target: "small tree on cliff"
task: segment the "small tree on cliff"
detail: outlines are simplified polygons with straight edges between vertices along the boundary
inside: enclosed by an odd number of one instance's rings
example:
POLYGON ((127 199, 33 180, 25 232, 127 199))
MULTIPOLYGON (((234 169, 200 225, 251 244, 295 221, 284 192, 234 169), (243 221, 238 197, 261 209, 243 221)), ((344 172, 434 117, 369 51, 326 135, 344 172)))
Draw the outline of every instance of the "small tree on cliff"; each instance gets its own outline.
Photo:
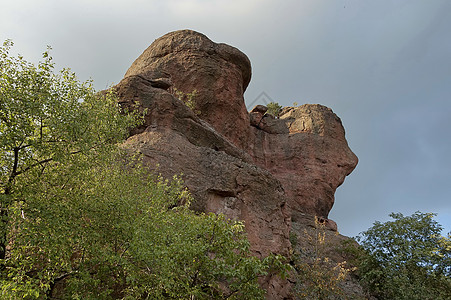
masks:
POLYGON ((94 92, 90 83, 80 83, 68 69, 54 75, 51 58, 46 51, 43 56, 44 61, 35 66, 21 57, 15 58, 8 55, 13 42, 6 41, 0 49, 0 180, 1 229, 0 240, 0 299, 60 297, 74 299, 152 298, 203 299, 215 298, 258 299, 263 297, 263 291, 258 287, 257 276, 266 274, 269 265, 280 264, 280 259, 274 256, 261 260, 251 256, 242 223, 229 221, 220 216, 196 214, 188 209, 191 198, 177 178, 170 182, 148 174, 138 160, 132 160, 116 145, 127 136, 129 128, 140 122, 138 116, 131 114, 121 114, 113 93, 100 95, 94 92))
POLYGON ((278 117, 282 109, 282 107, 279 103, 275 102, 271 102, 267 104, 267 109, 268 107, 267 113, 270 114, 275 115, 273 116, 278 117))
POLYGON ((404 216, 399 213, 389 214, 394 220, 383 223, 375 222, 373 227, 362 233, 359 239, 362 247, 358 252, 358 273, 361 278, 368 286, 371 291, 380 299, 407 299, 411 300, 420 299, 451 299, 451 237, 449 233, 447 237, 441 235, 442 227, 433 218, 435 214, 417 212, 410 216, 404 216))

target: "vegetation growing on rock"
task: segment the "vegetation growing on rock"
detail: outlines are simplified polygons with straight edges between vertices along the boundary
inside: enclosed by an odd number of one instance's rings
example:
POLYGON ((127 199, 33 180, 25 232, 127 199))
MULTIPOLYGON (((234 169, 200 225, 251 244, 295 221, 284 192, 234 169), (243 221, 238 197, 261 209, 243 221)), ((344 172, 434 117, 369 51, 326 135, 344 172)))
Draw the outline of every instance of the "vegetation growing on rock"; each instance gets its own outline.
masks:
POLYGON ((346 261, 336 262, 327 255, 328 249, 332 246, 326 237, 326 225, 317 217, 315 217, 314 224, 314 229, 311 234, 305 229, 303 239, 307 239, 308 247, 296 247, 298 237, 294 234, 290 236, 295 251, 293 254, 293 262, 296 273, 296 283, 294 287, 294 293, 297 299, 346 299, 347 296, 341 286, 350 272, 355 270, 355 268, 349 267, 346 261))
POLYGON ((196 109, 196 104, 194 100, 197 93, 197 90, 194 90, 190 93, 185 93, 174 88, 174 92, 173 92, 176 97, 181 100, 194 112, 198 115, 201 113, 200 111, 196 109))
POLYGON ((267 109, 268 109, 266 113, 268 114, 275 115, 273 116, 278 117, 282 109, 282 107, 279 103, 275 102, 271 102, 266 105, 267 109))

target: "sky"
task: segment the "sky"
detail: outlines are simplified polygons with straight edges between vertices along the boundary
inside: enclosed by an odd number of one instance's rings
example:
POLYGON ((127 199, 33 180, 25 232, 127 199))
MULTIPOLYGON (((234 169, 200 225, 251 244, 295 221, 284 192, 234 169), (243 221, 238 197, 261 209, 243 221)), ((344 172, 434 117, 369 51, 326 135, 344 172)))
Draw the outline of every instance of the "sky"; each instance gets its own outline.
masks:
POLYGON ((227 43, 243 51, 251 60, 253 73, 251 82, 245 94, 246 104, 250 106, 268 100, 257 97, 263 92, 271 99, 285 106, 308 103, 318 103, 330 107, 342 120, 349 146, 359 158, 359 165, 337 190, 335 204, 329 217, 337 222, 340 233, 353 237, 367 229, 376 221, 387 222, 390 212, 400 212, 408 216, 416 211, 438 213, 437 220, 448 233, 451 229, 451 1, 447 0, 211 0, 129 0, 125 1, 107 0, 0 0, 0 40, 11 39, 15 42, 14 50, 30 61, 37 62, 49 44, 53 49, 51 53, 58 68, 70 67, 81 80, 93 79, 97 89, 103 89, 120 81, 131 64, 156 38, 174 30, 191 29, 204 33, 215 42, 227 43))

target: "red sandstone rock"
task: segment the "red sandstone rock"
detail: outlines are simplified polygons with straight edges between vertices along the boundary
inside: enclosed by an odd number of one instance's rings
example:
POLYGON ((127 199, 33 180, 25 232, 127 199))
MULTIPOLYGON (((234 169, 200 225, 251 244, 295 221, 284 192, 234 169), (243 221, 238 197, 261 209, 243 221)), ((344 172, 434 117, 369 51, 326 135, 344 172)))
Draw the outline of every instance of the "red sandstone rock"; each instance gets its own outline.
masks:
POLYGON ((336 188, 342 184, 346 176, 350 174, 357 164, 357 158, 347 145, 344 129, 340 120, 329 108, 319 105, 306 104, 296 108, 285 108, 278 119, 266 114, 259 122, 258 126, 253 124, 249 145, 249 152, 256 164, 270 171, 282 184, 287 195, 289 206, 291 210, 327 217, 334 203, 334 195, 336 188))
POLYGON ((195 110, 199 112, 199 116, 232 142, 240 148, 245 148, 247 142, 249 118, 244 102, 243 94, 250 81, 251 73, 251 66, 248 57, 237 49, 228 45, 214 43, 204 35, 190 30, 182 30, 169 33, 154 41, 135 61, 126 73, 124 77, 139 76, 151 80, 155 77, 166 77, 171 79, 173 89, 187 94, 196 91, 196 95, 193 99, 195 110))
POLYGON ((144 154, 145 164, 170 178, 175 174, 182 174, 186 184, 197 200, 195 209, 222 213, 229 217, 245 221, 253 251, 258 254, 281 253, 288 254, 289 245, 287 241, 289 226, 289 217, 285 209, 286 200, 281 183, 267 171, 252 164, 249 156, 237 148, 205 122, 198 117, 178 99, 162 89, 154 88, 141 79, 127 77, 116 86, 117 93, 121 100, 122 105, 130 105, 138 100, 148 111, 144 130, 140 130, 125 142, 124 146, 144 154))
MULTIPOLYGON (((137 101, 139 110, 147 109, 144 125, 132 130, 132 135, 123 146, 143 154, 146 165, 168 178, 176 174, 183 174, 183 179, 196 200, 194 209, 218 213, 244 221, 253 253, 261 257, 275 252, 288 256, 291 250, 289 239, 290 226, 300 236, 309 220, 315 215, 321 216, 329 229, 336 231, 336 223, 326 218, 334 202, 334 191, 357 165, 357 158, 348 147, 340 119, 329 109, 320 105, 306 105, 296 108, 283 108, 279 118, 266 114, 265 106, 258 106, 248 114, 244 104, 243 94, 250 80, 251 72, 249 59, 236 48, 223 44, 216 44, 203 35, 194 31, 185 30, 170 33, 156 40, 132 65, 116 88, 122 106, 132 108, 137 101), (176 90, 188 94, 196 90, 191 109, 182 101, 176 97, 176 90)), ((289 296, 290 283, 271 276, 261 282, 268 292, 267 299, 283 299, 289 296)))
MULTIPOLYGON (((207 123, 201 119, 181 101, 163 89, 153 87, 148 81, 138 76, 128 76, 115 87, 122 106, 131 107, 137 100, 140 105, 139 109, 148 109, 143 127, 134 130, 134 134, 124 143, 124 147, 142 154, 144 162, 147 166, 167 178, 171 178, 175 174, 182 174, 184 181, 196 200, 193 208, 200 211, 221 213, 230 218, 244 221, 252 253, 262 257, 272 253, 278 253, 288 256, 290 248, 289 235, 290 217, 286 208, 286 198, 280 182, 266 170, 254 165, 250 156, 230 142, 207 123)), ((275 276, 270 276, 261 283, 268 290, 268 299, 280 299, 287 296, 289 291, 289 283, 275 276)))

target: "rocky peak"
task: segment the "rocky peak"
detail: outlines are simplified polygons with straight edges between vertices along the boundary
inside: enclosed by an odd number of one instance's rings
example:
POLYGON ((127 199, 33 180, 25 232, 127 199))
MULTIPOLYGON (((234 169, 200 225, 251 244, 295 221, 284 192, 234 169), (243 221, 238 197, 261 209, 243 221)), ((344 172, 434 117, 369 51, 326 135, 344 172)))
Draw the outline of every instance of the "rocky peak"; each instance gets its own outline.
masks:
MULTIPOLYGON (((290 230, 301 231, 317 214, 331 230, 336 230, 336 224, 326 218, 334 202, 335 191, 357 164, 357 158, 348 147, 340 119, 328 107, 308 104, 298 107, 284 108, 278 118, 266 113, 267 107, 259 105, 250 112, 246 110, 243 94, 251 78, 251 66, 247 56, 234 47, 213 42, 204 35, 190 30, 183 30, 169 33, 156 40, 139 56, 126 73, 124 78, 116 87, 121 105, 131 107, 138 101, 140 109, 147 109, 144 125, 132 131, 132 136, 126 141, 125 146, 143 154, 145 164, 169 179, 175 174, 183 174, 184 181, 196 200, 193 208, 200 211, 222 213, 228 217, 244 221, 253 254, 264 257, 270 253, 289 255, 291 248, 289 237, 290 230)), ((268 299, 283 299, 289 296, 290 282, 269 276, 261 283, 268 291, 268 299)))
POLYGON ((251 75, 251 64, 246 55, 234 47, 224 44, 216 44, 203 34, 189 30, 181 30, 166 34, 153 42, 133 63, 126 73, 124 77, 139 76, 148 80, 152 80, 156 77, 166 77, 171 81, 173 91, 185 94, 196 93, 192 99, 194 107, 200 118, 207 122, 223 135, 240 148, 245 148, 247 140, 249 119, 245 105, 243 95, 250 81, 251 75))

